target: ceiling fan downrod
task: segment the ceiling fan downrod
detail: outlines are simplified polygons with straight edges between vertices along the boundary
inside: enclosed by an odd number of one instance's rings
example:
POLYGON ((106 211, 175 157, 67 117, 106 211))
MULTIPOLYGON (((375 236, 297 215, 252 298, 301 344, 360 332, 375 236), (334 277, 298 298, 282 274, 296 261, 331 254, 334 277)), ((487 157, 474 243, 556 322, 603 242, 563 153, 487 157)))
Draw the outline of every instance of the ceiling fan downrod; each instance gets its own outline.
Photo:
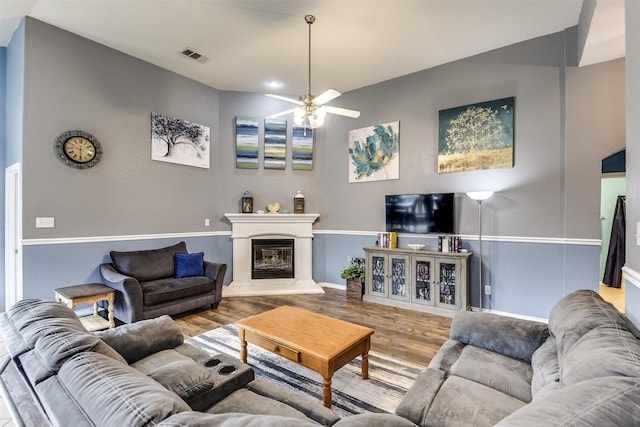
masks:
POLYGON ((305 21, 308 25, 308 95, 306 100, 303 101, 307 102, 311 102, 313 98, 311 94, 311 26, 315 21, 316 19, 314 15, 305 15, 305 21))

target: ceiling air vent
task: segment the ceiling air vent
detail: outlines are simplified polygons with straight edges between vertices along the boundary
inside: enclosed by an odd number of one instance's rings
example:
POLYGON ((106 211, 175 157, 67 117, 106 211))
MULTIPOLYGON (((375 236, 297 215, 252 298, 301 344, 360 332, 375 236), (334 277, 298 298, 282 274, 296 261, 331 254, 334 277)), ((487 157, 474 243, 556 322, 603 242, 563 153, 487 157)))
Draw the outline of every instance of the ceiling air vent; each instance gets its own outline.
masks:
POLYGON ((192 49, 186 48, 180 53, 184 56, 198 62, 202 63, 206 63, 209 59, 201 54, 194 51, 192 49))

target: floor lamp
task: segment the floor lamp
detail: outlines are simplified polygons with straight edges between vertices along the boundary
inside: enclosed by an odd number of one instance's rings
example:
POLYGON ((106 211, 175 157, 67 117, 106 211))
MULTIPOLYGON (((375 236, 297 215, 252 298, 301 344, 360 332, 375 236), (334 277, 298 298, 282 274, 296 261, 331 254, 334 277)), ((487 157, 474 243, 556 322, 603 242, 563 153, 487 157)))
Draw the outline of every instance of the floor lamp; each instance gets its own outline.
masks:
POLYGON ((479 244, 479 280, 480 290, 479 309, 482 310, 483 294, 483 288, 482 273, 483 269, 482 252, 482 202, 486 200, 491 197, 495 193, 492 191, 477 191, 475 192, 466 192, 467 196, 476 201, 478 205, 478 222, 479 244))

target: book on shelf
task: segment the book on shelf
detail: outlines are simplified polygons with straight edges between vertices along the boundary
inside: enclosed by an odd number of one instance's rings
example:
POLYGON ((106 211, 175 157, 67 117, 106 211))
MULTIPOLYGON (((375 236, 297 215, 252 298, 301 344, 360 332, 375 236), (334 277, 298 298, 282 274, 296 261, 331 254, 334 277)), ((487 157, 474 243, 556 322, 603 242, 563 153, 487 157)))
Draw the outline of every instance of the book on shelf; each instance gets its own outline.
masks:
POLYGON ((397 248, 397 232, 379 232, 378 235, 378 246, 382 248, 397 248))
POLYGON ((443 252, 459 253, 461 249, 461 240, 460 236, 454 235, 439 235, 438 238, 438 251, 443 252))

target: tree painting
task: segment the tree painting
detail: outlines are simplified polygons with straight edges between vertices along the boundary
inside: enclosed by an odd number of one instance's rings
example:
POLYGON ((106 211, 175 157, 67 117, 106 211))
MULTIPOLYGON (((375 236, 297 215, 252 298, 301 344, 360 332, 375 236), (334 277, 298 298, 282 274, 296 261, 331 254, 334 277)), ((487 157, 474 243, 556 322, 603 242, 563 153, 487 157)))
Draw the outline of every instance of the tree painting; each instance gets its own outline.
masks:
POLYGON ((210 131, 209 127, 157 113, 152 113, 151 117, 152 149, 152 160, 156 160, 161 161, 205 168, 209 169, 209 157, 210 131))
POLYGON ((506 168, 513 167, 513 134, 514 112, 514 97, 470 105, 440 111, 439 124, 438 173, 486 169, 506 168))
POLYGON ((360 182, 399 179, 399 121, 349 131, 349 183, 360 182))

